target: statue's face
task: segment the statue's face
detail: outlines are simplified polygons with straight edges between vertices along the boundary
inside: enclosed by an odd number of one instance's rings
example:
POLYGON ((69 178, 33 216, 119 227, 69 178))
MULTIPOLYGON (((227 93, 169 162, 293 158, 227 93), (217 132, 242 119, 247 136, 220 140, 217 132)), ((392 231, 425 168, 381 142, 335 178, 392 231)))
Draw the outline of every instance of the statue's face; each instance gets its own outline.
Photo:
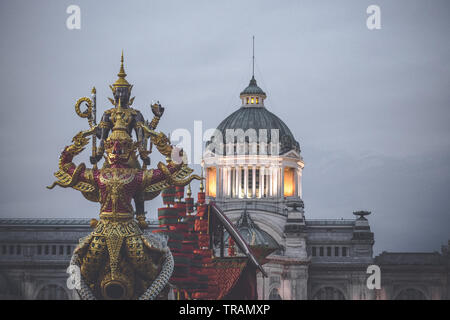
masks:
POLYGON ((108 162, 112 165, 116 165, 121 164, 123 165, 127 163, 131 155, 134 150, 134 146, 132 141, 128 140, 112 139, 108 139, 105 143, 105 149, 107 157, 108 162))
POLYGON ((130 91, 128 87, 117 87, 115 91, 114 97, 117 104, 117 106, 120 98, 121 105, 124 109, 125 108, 129 105, 128 104, 130 96, 130 91))

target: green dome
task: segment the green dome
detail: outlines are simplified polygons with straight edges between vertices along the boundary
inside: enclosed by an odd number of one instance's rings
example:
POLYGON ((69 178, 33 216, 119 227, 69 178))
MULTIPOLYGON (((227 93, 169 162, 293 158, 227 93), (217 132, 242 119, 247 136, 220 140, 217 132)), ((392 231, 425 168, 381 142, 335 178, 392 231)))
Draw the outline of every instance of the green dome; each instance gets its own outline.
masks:
POLYGON ((240 95, 262 95, 265 97, 266 95, 264 91, 257 85, 256 79, 255 79, 253 75, 252 78, 250 81, 249 85, 242 91, 240 95))
MULTIPOLYGON (((234 130, 241 129, 245 132, 249 129, 254 129, 259 136, 259 129, 267 129, 267 143, 272 142, 271 130, 275 129, 279 130, 278 135, 280 143, 280 154, 283 154, 291 150, 295 150, 300 153, 300 146, 294 137, 292 133, 285 123, 273 113, 269 111, 264 107, 248 107, 242 106, 241 108, 234 112, 222 121, 217 128, 221 133, 224 140, 226 142, 226 137, 227 129, 232 129, 234 130)), ((236 143, 237 137, 234 137, 236 143)), ((207 145, 211 142, 209 141, 207 145)))

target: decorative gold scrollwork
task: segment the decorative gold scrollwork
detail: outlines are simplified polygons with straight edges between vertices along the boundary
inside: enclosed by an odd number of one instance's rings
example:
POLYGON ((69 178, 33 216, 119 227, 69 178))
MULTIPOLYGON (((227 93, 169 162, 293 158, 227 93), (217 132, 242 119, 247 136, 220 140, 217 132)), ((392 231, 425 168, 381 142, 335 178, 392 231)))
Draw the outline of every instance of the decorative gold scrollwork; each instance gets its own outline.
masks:
POLYGON ((91 99, 87 97, 83 97, 79 99, 78 99, 75 105, 75 110, 78 116, 79 116, 82 118, 91 118, 92 112, 93 103, 91 99), (87 105, 87 109, 83 112, 82 113, 80 107, 83 102, 85 102, 87 105))

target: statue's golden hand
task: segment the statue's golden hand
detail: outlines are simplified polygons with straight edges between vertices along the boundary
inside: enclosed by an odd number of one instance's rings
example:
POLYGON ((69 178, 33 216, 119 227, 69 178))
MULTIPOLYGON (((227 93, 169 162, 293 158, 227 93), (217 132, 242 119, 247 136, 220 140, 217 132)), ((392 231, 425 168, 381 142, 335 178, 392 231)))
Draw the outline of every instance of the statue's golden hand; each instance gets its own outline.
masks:
POLYGON ((158 146, 163 146, 169 144, 170 144, 170 142, 167 136, 162 132, 161 132, 152 140, 154 140, 153 143, 158 146))
POLYGON ((138 224, 141 229, 147 229, 149 227, 145 219, 145 216, 137 216, 137 218, 138 224))
POLYGON ((161 106, 162 105, 158 102, 151 105, 151 109, 155 117, 160 118, 161 118, 163 114, 165 109, 161 106))
POLYGON ((89 138, 82 135, 85 132, 81 131, 72 139, 73 144, 67 147, 66 151, 73 155, 76 155, 80 153, 84 150, 84 148, 89 142, 89 138))
POLYGON ((85 146, 89 143, 89 136, 96 132, 97 126, 95 126, 90 129, 85 131, 81 131, 77 134, 74 136, 72 140, 73 144, 69 146, 66 150, 74 155, 78 154, 83 151, 85 146))
POLYGON ((72 141, 76 147, 82 147, 86 146, 89 142, 89 138, 82 135, 85 132, 81 131, 72 139, 72 141))
POLYGON ((151 140, 153 143, 157 148, 160 153, 168 158, 171 158, 172 154, 172 147, 168 138, 164 133, 160 132, 157 136, 152 137, 151 140))

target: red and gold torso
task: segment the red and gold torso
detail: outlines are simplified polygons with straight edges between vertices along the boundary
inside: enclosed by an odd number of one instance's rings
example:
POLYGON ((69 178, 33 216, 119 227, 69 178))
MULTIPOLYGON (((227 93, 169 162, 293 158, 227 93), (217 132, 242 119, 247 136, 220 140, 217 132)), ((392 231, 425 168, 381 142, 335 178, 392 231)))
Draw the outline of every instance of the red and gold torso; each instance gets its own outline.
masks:
POLYGON ((143 171, 132 168, 106 168, 100 170, 94 171, 94 178, 98 186, 100 194, 99 195, 101 206, 100 218, 107 218, 109 217, 114 219, 121 218, 133 218, 133 209, 131 201, 142 185, 143 171))

